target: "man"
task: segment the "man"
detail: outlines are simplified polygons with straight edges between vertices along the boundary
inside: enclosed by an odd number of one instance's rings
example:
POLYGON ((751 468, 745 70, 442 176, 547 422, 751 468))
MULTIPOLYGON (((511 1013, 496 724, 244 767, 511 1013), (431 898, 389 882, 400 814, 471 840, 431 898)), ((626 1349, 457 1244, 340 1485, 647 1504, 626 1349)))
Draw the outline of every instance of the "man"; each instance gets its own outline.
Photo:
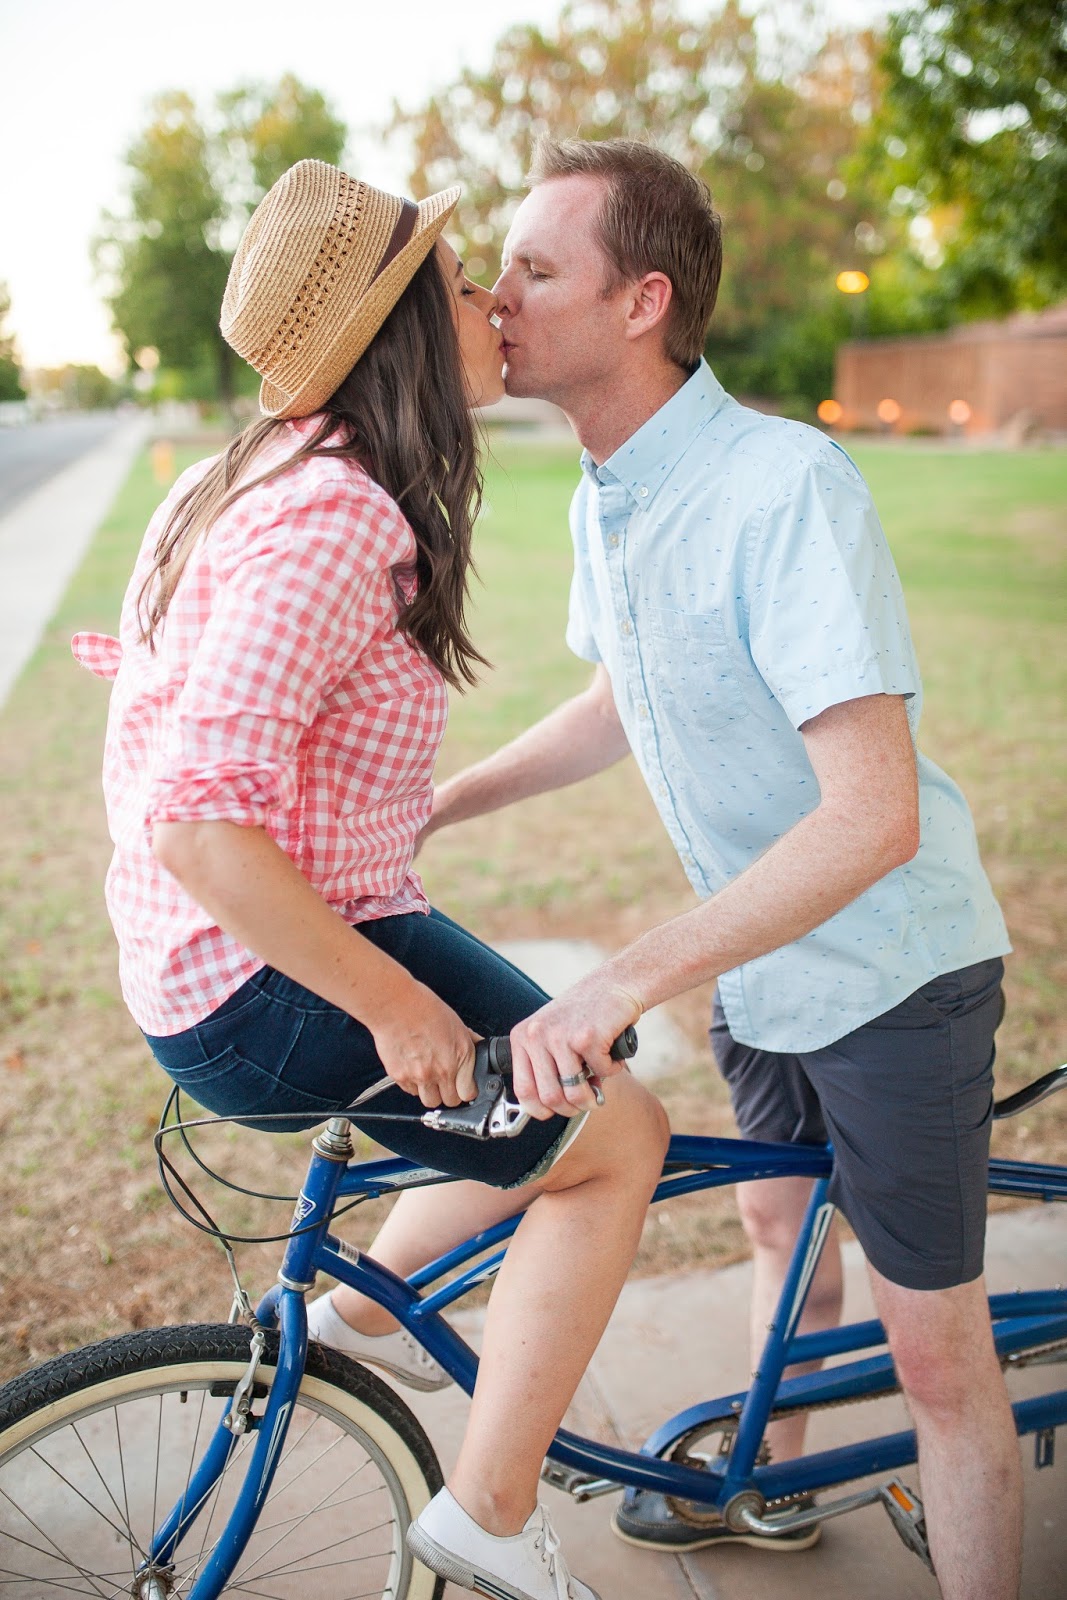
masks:
MULTIPOLYGON (((923 1493, 934 1561, 946 1600, 1013 1600, 1018 1588, 1021 1492, 1018 1447, 992 1340, 981 1273, 993 1050, 1007 932, 980 863, 968 807, 952 781, 915 751, 921 692, 899 582, 863 481, 847 456, 815 430, 748 411, 725 394, 701 357, 721 269, 720 228, 705 187, 663 154, 625 142, 544 144, 508 237, 497 292, 510 394, 551 399, 565 411, 585 451, 571 514, 575 559, 567 643, 596 668, 590 687, 495 754, 440 786, 429 832, 589 775, 633 752, 701 904, 642 936, 515 1031, 515 1087, 535 1115, 584 1104, 581 1063, 607 1076, 609 1041, 644 1010, 702 982, 719 983, 712 1037, 742 1131, 752 1137, 834 1142, 834 1196, 869 1258, 874 1295, 918 1433, 923 1493)), ((805 1179, 742 1188, 739 1201, 755 1255, 754 1325, 761 1331, 772 1310, 808 1188, 805 1179)), ((616 1531, 634 1542, 684 1551, 736 1535, 689 1527, 652 1495, 630 1493, 616 1516, 616 1531)), ((814 1286, 804 1327, 826 1326, 839 1313, 840 1269, 831 1252, 814 1286)), ((779 1424, 771 1445, 778 1458, 802 1448, 797 1424, 779 1424)))

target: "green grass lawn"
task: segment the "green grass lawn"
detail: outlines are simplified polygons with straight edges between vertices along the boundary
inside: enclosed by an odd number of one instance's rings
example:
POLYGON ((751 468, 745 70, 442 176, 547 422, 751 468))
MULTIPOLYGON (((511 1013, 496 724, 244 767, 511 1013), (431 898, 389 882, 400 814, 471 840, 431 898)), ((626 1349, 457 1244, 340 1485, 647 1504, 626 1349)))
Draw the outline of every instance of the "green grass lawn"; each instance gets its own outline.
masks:
MULTIPOLYGON (((229 1297, 220 1260, 162 1204, 149 1142, 165 1084, 118 999, 113 941, 103 909, 101 887, 109 853, 98 776, 108 690, 69 656, 69 636, 78 628, 114 629, 134 553, 159 492, 146 457, 138 462, 0 718, 0 897, 0 1124, 6 1141, 0 1200, 8 1227, 0 1269, 0 1373, 97 1334, 160 1321, 225 1316, 229 1297), (41 1240, 48 1241, 49 1272, 37 1264, 41 1240)), ((1000 1038, 999 1080, 1004 1091, 1064 1058, 1064 591, 1067 452, 978 453, 904 444, 866 444, 854 452, 872 487, 905 584, 926 685, 922 746, 962 783, 972 803, 988 869, 1004 905, 1017 951, 1009 966, 1009 1011, 1000 1038)), ((486 937, 577 935, 615 949, 649 923, 692 904, 690 892, 632 763, 627 762, 591 782, 453 830, 433 840, 419 861, 432 898, 486 937)), ((576 475, 576 450, 567 446, 501 442, 488 469, 486 513, 478 531, 474 636, 496 667, 476 691, 454 699, 442 773, 488 752, 587 681, 589 668, 569 656, 562 640, 570 567, 566 512, 576 475)), ((703 1032, 708 996, 699 992, 674 1004, 690 1053, 661 1088, 676 1127, 719 1132, 730 1126, 724 1095, 707 1063, 703 1032)), ((722 1195, 679 1205, 646 1239, 640 1263, 651 1270, 737 1252, 740 1235, 722 1195)), ((1055 1100, 996 1132, 1001 1153, 1067 1155, 1067 1106, 1055 1100)), ((246 1179, 275 1178, 278 1142, 228 1131, 215 1136, 214 1151, 246 1179)), ((226 1203, 222 1214, 232 1226, 265 1220, 255 1205, 226 1203)), ((283 1141, 285 1171, 297 1178, 304 1143, 283 1141)), ((254 1273, 273 1274, 276 1253, 250 1251, 254 1273)))

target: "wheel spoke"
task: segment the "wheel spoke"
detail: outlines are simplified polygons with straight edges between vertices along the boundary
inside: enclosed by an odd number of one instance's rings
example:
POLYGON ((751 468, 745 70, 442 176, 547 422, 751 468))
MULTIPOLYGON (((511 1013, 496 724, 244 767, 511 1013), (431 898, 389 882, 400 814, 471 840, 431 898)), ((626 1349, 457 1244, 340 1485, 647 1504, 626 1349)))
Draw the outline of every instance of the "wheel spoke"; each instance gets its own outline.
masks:
MULTIPOLYGON (((0 1493, 12 1507, 54 1551, 54 1555, 46 1549, 38 1552, 47 1558, 63 1562, 73 1571, 92 1585, 92 1590, 99 1594, 104 1594, 103 1590, 99 1589, 92 1574, 73 1560, 50 1536, 47 1532, 38 1525, 31 1516, 0 1487, 0 1493)), ((8 1536, 12 1538, 19 1537, 13 1534, 8 1536)), ((24 1540, 17 1541, 26 1544, 24 1540)), ((36 1455, 35 1449, 32 1453, 36 1455)))
MULTIPOLYGON (((219 1326, 128 1334, 95 1347, 91 1363, 81 1352, 60 1360, 43 1386, 26 1386, 24 1411, 8 1406, 0 1442, 0 1600, 128 1600, 159 1542, 160 1524, 178 1526, 184 1535, 156 1566, 171 1600, 185 1600, 213 1558, 226 1549, 238 1499, 254 1488, 247 1475, 256 1456, 257 1432, 235 1439, 216 1432, 218 1412, 247 1368, 247 1350, 235 1329, 219 1326), (205 1463, 222 1463, 205 1476, 205 1463)), ((226 1590, 249 1600, 306 1600, 310 1593, 331 1600, 397 1600, 411 1567, 402 1540, 413 1497, 420 1505, 440 1479, 432 1452, 409 1411, 365 1378, 336 1378, 315 1355, 294 1399, 293 1417, 269 1492, 237 1556, 226 1590)), ((278 1339, 272 1334, 266 1357, 276 1370, 278 1339)))

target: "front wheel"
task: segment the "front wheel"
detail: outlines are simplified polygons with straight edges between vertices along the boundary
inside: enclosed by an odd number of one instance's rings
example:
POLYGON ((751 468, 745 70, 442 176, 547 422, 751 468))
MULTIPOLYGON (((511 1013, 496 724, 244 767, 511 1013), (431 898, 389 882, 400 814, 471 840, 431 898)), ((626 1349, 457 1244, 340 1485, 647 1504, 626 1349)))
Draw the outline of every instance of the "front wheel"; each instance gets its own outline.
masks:
MULTIPOLYGON (((186 1493, 189 1480, 249 1359, 249 1330, 238 1326, 203 1325, 147 1330, 79 1349, 20 1376, 0 1389, 0 1588, 5 1600, 34 1600, 66 1594, 164 1600, 171 1595, 187 1597, 221 1535, 252 1455, 254 1434, 239 1437, 217 1484, 175 1552, 171 1566, 146 1569, 153 1534, 186 1493)), ((355 1595, 393 1600, 441 1600, 444 1582, 413 1561, 405 1544, 406 1529, 442 1484, 434 1450, 415 1417, 388 1386, 347 1358, 313 1342, 270 1493, 224 1592, 282 1600, 338 1600, 355 1595)), ((279 1337, 272 1333, 257 1374, 256 1397, 273 1381, 279 1337)))

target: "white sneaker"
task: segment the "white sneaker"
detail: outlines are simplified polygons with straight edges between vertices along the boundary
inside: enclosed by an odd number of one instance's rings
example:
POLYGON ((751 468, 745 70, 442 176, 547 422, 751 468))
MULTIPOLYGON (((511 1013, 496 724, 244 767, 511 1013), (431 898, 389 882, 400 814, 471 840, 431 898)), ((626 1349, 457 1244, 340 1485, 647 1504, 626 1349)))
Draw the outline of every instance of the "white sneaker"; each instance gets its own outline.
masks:
POLYGON ((326 1294, 309 1304, 307 1313, 309 1337, 369 1365, 378 1367, 409 1387, 428 1392, 442 1389, 451 1383, 452 1379, 407 1330, 402 1327, 390 1334, 375 1336, 365 1335, 350 1327, 334 1308, 331 1294, 326 1294))
POLYGON ((492 1536, 474 1522, 445 1487, 439 1492, 407 1531, 407 1543, 414 1556, 424 1565, 449 1581, 494 1600, 600 1600, 594 1590, 571 1575, 559 1548, 559 1541, 542 1506, 538 1505, 520 1534, 507 1537, 492 1536))

